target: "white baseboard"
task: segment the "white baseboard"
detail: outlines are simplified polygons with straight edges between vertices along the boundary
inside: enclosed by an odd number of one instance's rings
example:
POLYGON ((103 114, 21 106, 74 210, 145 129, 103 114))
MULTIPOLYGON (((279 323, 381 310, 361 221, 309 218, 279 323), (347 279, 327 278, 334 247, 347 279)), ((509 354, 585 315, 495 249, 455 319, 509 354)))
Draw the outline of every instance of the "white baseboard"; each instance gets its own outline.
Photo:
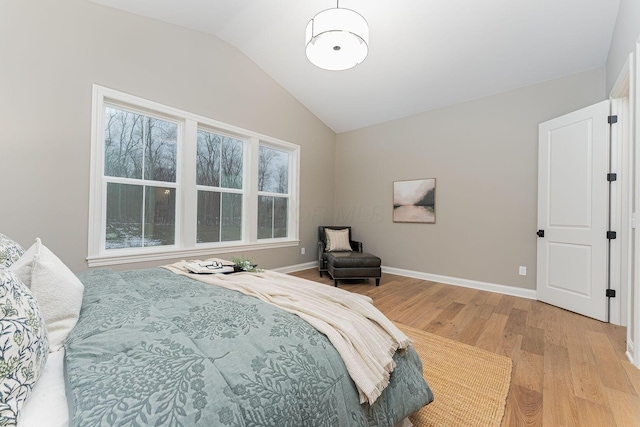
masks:
POLYGON ((633 341, 631 341, 628 337, 627 345, 627 349, 626 353, 625 353, 629 361, 634 365, 635 365, 634 353, 634 349, 635 349, 633 341))
POLYGON ((464 287, 503 294, 531 299, 536 299, 536 290, 519 288, 503 285, 472 280, 427 273, 414 271, 383 266, 382 271, 386 273, 419 279, 464 287))
MULTIPOLYGON (((503 294, 531 299, 536 299, 536 290, 519 288, 503 285, 458 278, 408 270, 383 266, 382 271, 386 273, 419 279, 464 287, 503 294)), ((318 263, 314 261, 301 264, 294 265, 273 269, 273 271, 284 273, 289 273, 318 267, 318 263)))
POLYGON ((312 268, 317 268, 319 262, 315 261, 311 261, 313 262, 309 262, 295 265, 288 266, 272 269, 270 270, 282 273, 288 273, 300 271, 312 268))

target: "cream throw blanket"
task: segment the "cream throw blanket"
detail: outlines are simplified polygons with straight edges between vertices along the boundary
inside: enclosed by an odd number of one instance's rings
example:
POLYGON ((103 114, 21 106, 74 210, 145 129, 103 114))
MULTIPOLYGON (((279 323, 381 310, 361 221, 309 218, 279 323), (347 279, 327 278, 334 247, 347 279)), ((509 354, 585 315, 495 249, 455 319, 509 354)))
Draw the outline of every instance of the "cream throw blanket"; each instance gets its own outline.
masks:
POLYGON ((203 282, 250 295, 300 317, 327 336, 342 358, 353 381, 358 389, 361 403, 367 402, 372 405, 389 383, 390 374, 396 366, 392 358, 396 351, 408 348, 412 341, 374 306, 370 297, 327 286, 289 275, 268 271, 259 273, 215 274, 191 274, 184 267, 185 261, 163 266, 171 271, 203 282))

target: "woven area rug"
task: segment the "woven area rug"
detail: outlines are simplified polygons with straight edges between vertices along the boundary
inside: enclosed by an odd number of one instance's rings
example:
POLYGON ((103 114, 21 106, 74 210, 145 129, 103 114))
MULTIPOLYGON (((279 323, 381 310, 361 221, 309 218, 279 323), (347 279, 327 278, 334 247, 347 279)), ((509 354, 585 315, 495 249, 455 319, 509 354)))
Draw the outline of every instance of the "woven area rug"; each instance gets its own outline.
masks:
POLYGON ((510 385, 512 362, 509 358, 474 347, 460 343, 401 324, 395 324, 413 340, 413 344, 423 363, 423 375, 432 389, 435 397, 433 402, 409 418, 416 427, 443 427, 500 426, 505 410, 506 399, 510 385))

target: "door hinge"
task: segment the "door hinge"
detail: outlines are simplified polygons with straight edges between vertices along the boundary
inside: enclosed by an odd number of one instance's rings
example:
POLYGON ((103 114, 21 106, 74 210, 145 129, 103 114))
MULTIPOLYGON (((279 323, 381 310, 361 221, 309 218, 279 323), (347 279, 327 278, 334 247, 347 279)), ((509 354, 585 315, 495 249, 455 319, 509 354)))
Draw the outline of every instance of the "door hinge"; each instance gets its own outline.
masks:
POLYGON ((618 234, 614 231, 607 231, 607 239, 612 240, 612 239, 616 239, 617 235, 618 234))
POLYGON ((608 173, 607 176, 607 181, 611 182, 616 181, 617 181, 617 173, 608 173))
POLYGON ((537 234, 538 237, 544 237, 544 230, 538 230, 536 234, 537 234))
POLYGON ((607 289, 606 292, 606 297, 610 298, 614 298, 616 297, 616 293, 615 289, 607 289))
POLYGON ((618 119, 618 116, 616 115, 611 115, 609 116, 608 117, 608 122, 609 124, 613 124, 617 123, 618 119))

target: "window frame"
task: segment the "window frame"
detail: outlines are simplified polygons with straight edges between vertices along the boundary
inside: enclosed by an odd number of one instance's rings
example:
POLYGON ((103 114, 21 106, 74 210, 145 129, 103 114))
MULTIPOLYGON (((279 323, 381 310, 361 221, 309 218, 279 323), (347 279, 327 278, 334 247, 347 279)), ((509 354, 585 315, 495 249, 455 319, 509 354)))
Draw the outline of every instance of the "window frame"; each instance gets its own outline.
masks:
MULTIPOLYGON (((177 125, 176 152, 176 182, 160 181, 152 180, 144 178, 144 165, 143 168, 143 176, 139 178, 117 177, 105 175, 104 154, 104 113, 102 119, 102 142, 101 163, 102 189, 103 193, 102 198, 104 207, 102 213, 101 245, 100 249, 105 252, 123 251, 129 249, 133 250, 144 249, 152 251, 151 248, 175 249, 177 248, 176 242, 178 242, 181 236, 179 224, 181 223, 181 211, 176 208, 175 217, 175 224, 174 245, 147 246, 143 246, 139 248, 106 249, 106 222, 107 188, 109 183, 139 186, 143 188, 143 201, 145 196, 144 188, 151 187, 161 187, 171 188, 176 191, 176 207, 181 195, 181 187, 180 180, 182 164, 181 159, 182 134, 181 130, 183 123, 174 117, 161 115, 154 112, 122 104, 115 104, 109 101, 105 101, 103 105, 103 112, 106 107, 122 110, 152 118, 171 122, 177 125)), ((142 219, 142 228, 144 236, 144 219, 142 219)))
MULTIPOLYGON (((289 155, 288 165, 288 175, 287 179, 288 189, 287 193, 280 193, 268 191, 262 191, 258 189, 257 194, 257 199, 258 201, 260 196, 275 198, 283 198, 287 199, 287 214, 291 214, 291 195, 292 183, 290 177, 295 172, 295 168, 291 167, 294 162, 291 161, 292 152, 286 150, 279 146, 277 146, 266 141, 259 141, 258 154, 259 152, 259 147, 263 146, 269 149, 285 152, 289 155)), ((287 237, 273 238, 258 238, 259 241, 274 241, 287 240, 290 232, 291 232, 291 222, 287 216, 287 237)), ((275 218, 275 212, 272 221, 273 222, 275 218)), ((275 211, 275 201, 273 207, 275 211)), ((272 227, 272 235, 274 230, 272 227)))
MULTIPOLYGON (((222 172, 220 178, 220 187, 197 184, 197 176, 193 183, 196 187, 196 210, 198 201, 197 193, 201 191, 212 192, 219 192, 222 199, 222 194, 241 194, 243 202, 242 207, 241 235, 240 240, 226 241, 222 241, 222 223, 220 226, 220 241, 216 242, 197 242, 197 223, 196 224, 196 247, 210 247, 211 245, 226 244, 231 244, 244 242, 245 230, 245 216, 246 207, 244 202, 247 196, 247 181, 247 157, 248 137, 234 134, 200 124, 197 128, 197 132, 203 131, 221 136, 235 139, 241 141, 243 149, 242 158, 243 162, 242 187, 239 189, 228 187, 222 187, 222 172)), ((222 143, 221 145, 221 162, 222 160, 222 143)), ((196 154, 197 152, 197 138, 196 140, 196 154)), ((197 171, 197 164, 194 169, 197 171)), ((197 221, 197 211, 195 219, 197 221)))
MULTIPOLYGON (((94 84, 92 94, 91 151, 87 266, 93 267, 180 258, 192 258, 197 256, 288 247, 299 245, 299 214, 300 146, 292 143, 274 138, 165 105, 94 84), (137 248, 106 249, 106 205, 107 183, 104 174, 104 115, 106 105, 140 114, 173 122, 178 124, 176 167, 176 220, 174 245, 141 247, 137 248), (198 187, 196 177, 197 130, 204 130, 243 140, 243 174, 242 228, 240 241, 197 243, 197 203, 198 187), (289 153, 289 193, 287 238, 257 239, 258 183, 258 156, 260 144, 289 153)), ((148 180, 141 179, 137 185, 146 186, 148 180)), ((238 189, 222 189, 234 192, 238 189)))

